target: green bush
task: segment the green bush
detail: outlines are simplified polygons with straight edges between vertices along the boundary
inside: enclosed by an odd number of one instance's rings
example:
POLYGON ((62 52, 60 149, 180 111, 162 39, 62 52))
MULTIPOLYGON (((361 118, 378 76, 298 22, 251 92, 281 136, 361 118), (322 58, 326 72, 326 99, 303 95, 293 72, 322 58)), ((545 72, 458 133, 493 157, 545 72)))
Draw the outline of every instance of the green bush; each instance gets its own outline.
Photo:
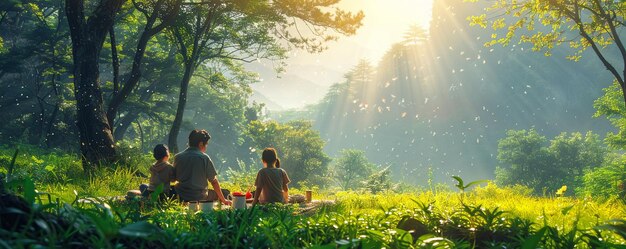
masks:
POLYGON ((155 160, 153 157, 151 152, 146 153, 141 150, 141 147, 136 144, 132 143, 123 140, 117 143, 117 148, 118 156, 119 160, 116 167, 122 167, 127 168, 131 170, 139 171, 147 175, 150 174, 148 170, 150 166, 154 164, 155 160))
POLYGON ((251 191, 255 191, 254 185, 258 171, 259 171, 260 167, 255 165, 251 163, 247 164, 240 160, 237 160, 238 164, 237 169, 229 167, 226 171, 226 179, 230 185, 232 191, 247 191, 250 187, 251 191))
POLYGON ((498 158, 499 164, 495 172, 497 184, 502 186, 520 184, 528 186, 533 188, 534 194, 539 195, 553 193, 565 185, 572 189, 576 189, 582 185, 581 178, 586 170, 592 170, 603 165, 608 150, 602 143, 598 136, 590 131, 583 135, 579 133, 562 133, 550 141, 535 130, 529 130, 510 130, 506 132, 507 137, 502 139, 498 143, 498 158))
POLYGON ((325 186, 328 182, 328 165, 331 160, 323 150, 325 143, 318 132, 313 129, 311 121, 298 120, 300 121, 293 121, 283 124, 273 121, 262 122, 260 121, 252 121, 246 128, 245 134, 251 141, 256 151, 260 152, 267 147, 273 147, 278 150, 278 155, 281 161, 281 168, 286 170, 292 182, 292 186, 298 187, 301 181, 306 181, 310 184, 321 186, 325 186))
POLYGON ((36 183, 47 184, 58 182, 70 182, 78 178, 82 177, 82 168, 80 159, 76 155, 64 153, 54 150, 45 150, 37 148, 33 146, 21 145, 14 148, 0 147, 0 170, 6 174, 7 168, 11 161, 15 150, 18 148, 19 152, 15 162, 12 178, 23 179, 27 177, 31 179, 36 183))
POLYGON ((341 156, 332 163, 331 170, 332 177, 336 184, 344 190, 353 189, 358 189, 364 187, 365 180, 376 170, 376 166, 368 160, 365 154, 365 151, 353 149, 345 149, 341 151, 341 156))
POLYGON ((583 185, 582 187, 576 189, 577 193, 584 196, 591 196, 595 198, 607 199, 618 198, 624 199, 626 194, 624 187, 626 180, 626 157, 622 156, 612 156, 603 166, 590 170, 586 170, 584 176, 582 177, 583 185))

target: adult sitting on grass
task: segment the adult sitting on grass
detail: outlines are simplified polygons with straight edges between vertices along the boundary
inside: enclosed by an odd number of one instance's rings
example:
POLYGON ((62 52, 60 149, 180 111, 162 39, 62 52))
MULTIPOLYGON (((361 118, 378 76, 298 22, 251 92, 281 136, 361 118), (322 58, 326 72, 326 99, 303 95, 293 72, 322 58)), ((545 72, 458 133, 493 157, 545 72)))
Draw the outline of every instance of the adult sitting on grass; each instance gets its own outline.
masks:
POLYGON ((157 144, 153 150, 153 157, 157 160, 154 164, 150 169, 150 180, 149 185, 141 184, 140 189, 142 196, 147 197, 153 192, 154 192, 159 185, 163 184, 163 194, 168 197, 171 197, 175 192, 170 186, 170 182, 175 181, 174 170, 173 166, 168 162, 170 155, 168 147, 164 144, 157 144))
POLYGON ((274 148, 266 148, 262 154, 262 162, 264 166, 257 174, 255 183, 256 189, 254 193, 254 199, 252 204, 255 205, 258 203, 264 204, 269 203, 287 203, 288 199, 288 184, 290 180, 285 170, 280 168, 280 161, 274 148))
POLYGON ((176 155, 174 162, 175 173, 178 183, 176 186, 176 191, 180 199, 185 202, 202 201, 215 201, 219 199, 224 205, 231 205, 230 201, 225 199, 220 186, 215 168, 213 163, 209 156, 205 154, 210 136, 208 132, 204 130, 193 130, 189 135, 188 148, 184 151, 176 155), (213 186, 213 190, 208 190, 208 181, 213 186))

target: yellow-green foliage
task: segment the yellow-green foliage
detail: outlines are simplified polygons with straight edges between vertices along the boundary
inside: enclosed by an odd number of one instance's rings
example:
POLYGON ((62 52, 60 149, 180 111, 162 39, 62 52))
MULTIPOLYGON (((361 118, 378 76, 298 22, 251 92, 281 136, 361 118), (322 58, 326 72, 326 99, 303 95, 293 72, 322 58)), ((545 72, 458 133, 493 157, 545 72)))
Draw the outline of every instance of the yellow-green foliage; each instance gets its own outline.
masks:
MULTIPOLYGON (((72 202, 75 198, 74 190, 81 196, 100 196, 111 197, 125 195, 127 190, 137 189, 142 182, 148 183, 148 179, 139 176, 137 172, 149 174, 148 168, 152 165, 153 160, 149 159, 150 155, 142 155, 136 150, 134 156, 126 158, 118 164, 100 168, 89 176, 83 172, 79 155, 63 153, 54 150, 48 151, 25 145, 21 145, 17 156, 12 176, 13 179, 21 179, 28 178, 34 181, 40 193, 48 193, 66 202, 72 202)), ((0 147, 0 173, 6 174, 11 160, 16 148, 0 147)), ((123 150, 128 154, 132 151, 128 149, 123 150)))
POLYGON ((535 197, 530 195, 531 190, 523 186, 503 187, 498 187, 490 182, 487 186, 477 188, 465 193, 461 193, 448 191, 435 193, 429 191, 414 193, 400 193, 366 194, 354 192, 339 192, 333 195, 321 196, 313 196, 317 198, 327 198, 336 201, 338 210, 349 211, 355 214, 371 214, 382 213, 386 210, 393 209, 401 210, 418 208, 420 203, 426 204, 433 203, 434 211, 442 213, 452 213, 461 207, 461 203, 476 206, 481 205, 485 209, 492 209, 497 208, 506 212, 506 217, 518 217, 532 221, 537 224, 547 224, 570 230, 574 220, 578 220, 578 228, 590 228, 602 222, 614 219, 623 219, 626 215, 626 207, 620 202, 596 202, 591 199, 578 199, 570 197, 535 197))
MULTIPOLYGON (((586 248, 601 245, 613 246, 626 243, 623 238, 603 225, 612 220, 623 220, 626 215, 626 206, 621 201, 603 201, 567 197, 567 187, 546 197, 531 196, 532 189, 524 186, 499 187, 492 183, 474 188, 458 192, 443 188, 423 191, 416 188, 405 188, 404 192, 389 191, 372 194, 366 191, 337 191, 304 186, 300 189, 291 189, 290 194, 302 194, 310 188, 313 192, 313 199, 328 201, 329 205, 322 205, 316 209, 300 209, 299 205, 257 208, 250 211, 217 211, 210 214, 189 214, 184 206, 176 201, 160 203, 139 199, 121 202, 111 201, 111 197, 124 195, 128 189, 136 189, 140 183, 148 180, 135 174, 136 168, 112 167, 99 169, 88 176, 77 173, 70 181, 42 178, 33 182, 40 193, 49 193, 52 198, 42 197, 39 205, 52 201, 48 208, 58 213, 63 205, 55 201, 58 197, 62 202, 71 203, 77 198, 101 197, 111 204, 105 215, 93 214, 99 205, 77 203, 73 204, 97 224, 107 233, 126 233, 122 227, 126 225, 133 231, 139 228, 168 234, 158 238, 163 243, 175 245, 181 238, 192 236, 182 244, 189 246, 218 241, 222 246, 241 247, 245 244, 260 247, 307 247, 323 245, 333 248, 338 244, 354 240, 364 247, 417 248, 426 246, 431 239, 447 242, 453 248, 471 248, 472 243, 480 247, 496 243, 499 237, 509 248, 529 247, 562 248, 574 245, 586 248), (414 242, 407 232, 396 228, 400 221, 407 217, 415 218, 427 226, 426 235, 414 242), (536 235, 543 238, 535 245, 532 238, 536 235), (116 228, 109 228, 112 223, 116 228)), ((27 154, 26 158, 35 165, 75 165, 62 167, 76 168, 76 163, 70 163, 72 156, 47 156, 27 154)), ((29 236, 13 233, 17 237, 7 240, 13 244, 29 236)), ((234 184, 224 180, 222 185, 241 188, 242 183, 234 184)), ((119 243, 102 236, 101 243, 119 243)), ((143 163, 137 166, 145 172, 150 163, 143 163)), ((150 239, 142 242, 145 247, 151 247, 150 239)), ((71 236, 58 241, 74 241, 71 236)), ((95 239, 83 234, 87 242, 95 239)), ((620 221, 616 221, 613 228, 619 228, 620 221)))

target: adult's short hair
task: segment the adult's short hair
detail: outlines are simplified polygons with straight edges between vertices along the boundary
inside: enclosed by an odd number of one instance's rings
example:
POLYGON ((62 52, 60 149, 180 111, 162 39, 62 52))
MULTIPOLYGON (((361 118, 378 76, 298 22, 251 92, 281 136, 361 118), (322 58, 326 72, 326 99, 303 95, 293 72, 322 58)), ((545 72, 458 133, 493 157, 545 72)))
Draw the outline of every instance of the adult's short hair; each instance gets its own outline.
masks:
POLYGON ((168 153, 169 149, 168 149, 167 145, 163 144, 159 144, 155 146, 153 150, 153 155, 156 160, 160 160, 169 154, 168 153))
POLYGON ((194 131, 193 129, 189 135, 189 139, 188 142, 189 146, 196 147, 199 145, 197 144, 201 142, 206 145, 211 137, 207 131, 205 130, 201 130, 195 129, 194 131))

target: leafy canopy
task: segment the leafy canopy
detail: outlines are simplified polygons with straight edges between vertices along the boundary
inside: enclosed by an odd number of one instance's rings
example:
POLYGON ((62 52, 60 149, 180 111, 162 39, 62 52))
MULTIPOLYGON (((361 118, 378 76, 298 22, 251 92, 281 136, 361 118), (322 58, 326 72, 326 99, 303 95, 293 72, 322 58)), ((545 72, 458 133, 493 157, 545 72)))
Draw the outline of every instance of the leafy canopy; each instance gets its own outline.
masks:
POLYGON ((344 190, 353 189, 361 188, 364 184, 364 180, 373 173, 376 168, 374 164, 368 161, 364 151, 353 149, 346 149, 341 151, 341 155, 333 165, 332 170, 335 182, 344 190))
POLYGON ((575 188, 581 186, 583 176, 586 170, 597 168, 603 165, 607 151, 598 136, 590 131, 584 135, 577 133, 562 133, 548 142, 547 138, 541 135, 535 130, 511 130, 507 132, 507 137, 499 141, 497 158, 500 163, 496 170, 496 183, 503 185, 511 185, 520 184, 532 187, 537 195, 546 191, 553 192, 565 185, 575 188))
MULTIPOLYGON (((534 51, 543 51, 546 55, 550 55, 551 50, 558 46, 566 44, 576 51, 567 58, 577 61, 581 59, 583 52, 590 48, 619 84, 624 92, 626 88, 626 48, 622 40, 622 34, 619 30, 625 26, 626 1, 586 0, 498 0, 492 2, 490 7, 486 8, 487 13, 468 17, 471 25, 477 25, 484 28, 491 27, 494 31, 490 40, 484 45, 489 46, 497 44, 507 45, 517 39, 522 43, 531 44, 534 51)), ((478 0, 468 0, 473 3, 478 0)), ((623 96, 626 100, 626 91, 623 96)))
POLYGON ((331 159, 323 152, 324 142, 317 131, 313 130, 311 122, 299 120, 282 124, 275 121, 252 121, 248 126, 245 133, 252 141, 255 150, 260 151, 267 147, 273 147, 277 149, 279 157, 281 161, 281 168, 285 169, 293 183, 300 184, 304 181, 310 184, 321 186, 325 184, 328 171, 328 165, 331 159))

